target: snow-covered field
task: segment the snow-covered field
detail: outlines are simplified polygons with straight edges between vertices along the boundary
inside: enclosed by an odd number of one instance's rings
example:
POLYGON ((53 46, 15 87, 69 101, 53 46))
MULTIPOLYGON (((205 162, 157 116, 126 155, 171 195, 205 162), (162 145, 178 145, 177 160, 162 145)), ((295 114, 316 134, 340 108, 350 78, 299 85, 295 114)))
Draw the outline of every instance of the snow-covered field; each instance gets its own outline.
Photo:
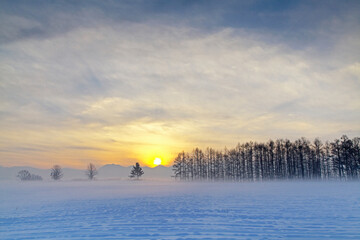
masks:
POLYGON ((145 181, 41 182, 11 182, 1 181, 0 186, 0 239, 195 239, 360 239, 360 182, 277 182, 255 183, 205 183, 162 181, 145 181))

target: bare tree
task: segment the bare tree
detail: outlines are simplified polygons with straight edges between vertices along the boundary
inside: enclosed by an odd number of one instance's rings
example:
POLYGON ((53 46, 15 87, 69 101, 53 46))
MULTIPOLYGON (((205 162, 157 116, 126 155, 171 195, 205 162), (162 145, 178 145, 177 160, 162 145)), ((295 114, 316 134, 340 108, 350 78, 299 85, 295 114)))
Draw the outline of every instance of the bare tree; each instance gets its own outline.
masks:
POLYGON ((33 174, 30 174, 30 172, 26 170, 21 170, 20 172, 19 170, 17 177, 20 178, 21 181, 41 181, 43 180, 41 176, 33 174))
POLYGON ((182 152, 175 158, 173 167, 174 177, 183 180, 197 180, 197 179, 214 181, 215 180, 250 181, 284 179, 324 179, 337 178, 347 180, 360 178, 360 138, 349 139, 345 134, 341 139, 336 139, 330 143, 322 144, 319 139, 315 139, 313 144, 305 138, 301 138, 292 142, 286 139, 270 140, 266 143, 257 143, 249 142, 240 144, 240 142, 235 149, 227 149, 223 152, 209 148, 203 153, 200 149, 195 148, 192 153, 188 153, 182 152))
POLYGON ((56 181, 61 179, 63 177, 62 168, 58 165, 54 165, 52 169, 51 168, 51 172, 50 175, 52 179, 56 181))
POLYGON ((22 170, 18 172, 17 177, 22 181, 26 181, 31 179, 31 175, 29 171, 25 170, 22 170))
POLYGON ((93 180, 95 176, 96 175, 98 174, 97 170, 94 164, 90 163, 88 166, 85 174, 88 176, 89 180, 93 180))
POLYGON ((20 178, 21 181, 42 181, 42 177, 38 175, 32 174, 27 170, 22 170, 18 172, 17 177, 20 178))
POLYGON ((36 181, 42 181, 43 180, 41 176, 33 174, 31 174, 31 179, 29 180, 36 181))
POLYGON ((128 177, 133 178, 137 177, 136 178, 136 179, 140 179, 138 178, 141 177, 144 173, 138 162, 137 162, 135 166, 133 166, 132 171, 131 169, 130 176, 128 177))

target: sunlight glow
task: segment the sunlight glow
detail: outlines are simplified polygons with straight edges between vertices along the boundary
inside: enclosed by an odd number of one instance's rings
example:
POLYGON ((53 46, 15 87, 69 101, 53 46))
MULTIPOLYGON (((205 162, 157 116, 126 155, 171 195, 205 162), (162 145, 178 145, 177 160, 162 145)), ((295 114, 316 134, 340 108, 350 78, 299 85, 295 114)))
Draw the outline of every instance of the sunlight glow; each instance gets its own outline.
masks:
POLYGON ((154 161, 155 166, 156 165, 160 165, 161 163, 161 159, 159 158, 155 158, 154 161))

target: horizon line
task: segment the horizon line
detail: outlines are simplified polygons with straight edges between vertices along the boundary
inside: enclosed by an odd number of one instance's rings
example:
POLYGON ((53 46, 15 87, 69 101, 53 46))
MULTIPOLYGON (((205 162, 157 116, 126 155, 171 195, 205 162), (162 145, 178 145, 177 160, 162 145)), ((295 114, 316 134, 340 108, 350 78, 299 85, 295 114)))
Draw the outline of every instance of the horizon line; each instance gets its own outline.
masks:
MULTIPOLYGON (((31 168, 45 170, 51 170, 51 167, 49 168, 36 167, 24 165, 20 166, 18 165, 10 166, 6 166, 0 165, 0 167, 5 168, 13 168, 20 167, 27 168, 31 168)), ((118 164, 110 163, 112 164, 106 164, 99 167, 96 169, 98 170, 103 167, 109 165, 114 165, 126 168, 131 167, 134 165, 125 166, 118 164)), ((161 164, 153 167, 147 166, 145 165, 140 167, 144 168, 144 167, 153 169, 159 167, 164 167, 169 168, 172 166, 166 166, 161 164)), ((62 167, 59 165, 62 169, 67 169, 82 170, 86 170, 86 168, 80 169, 81 168, 66 167, 62 167)), ((57 165, 59 164, 54 164, 57 165)))

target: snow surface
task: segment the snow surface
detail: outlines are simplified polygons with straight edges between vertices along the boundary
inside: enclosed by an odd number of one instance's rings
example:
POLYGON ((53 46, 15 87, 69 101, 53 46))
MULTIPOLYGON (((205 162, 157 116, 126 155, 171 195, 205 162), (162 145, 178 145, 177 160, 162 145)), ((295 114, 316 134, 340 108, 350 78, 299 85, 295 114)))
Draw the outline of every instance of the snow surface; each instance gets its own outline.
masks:
POLYGON ((0 186, 0 239, 360 239, 360 182, 274 182, 240 183, 177 182, 173 181, 99 181, 27 182, 1 181, 0 186))

